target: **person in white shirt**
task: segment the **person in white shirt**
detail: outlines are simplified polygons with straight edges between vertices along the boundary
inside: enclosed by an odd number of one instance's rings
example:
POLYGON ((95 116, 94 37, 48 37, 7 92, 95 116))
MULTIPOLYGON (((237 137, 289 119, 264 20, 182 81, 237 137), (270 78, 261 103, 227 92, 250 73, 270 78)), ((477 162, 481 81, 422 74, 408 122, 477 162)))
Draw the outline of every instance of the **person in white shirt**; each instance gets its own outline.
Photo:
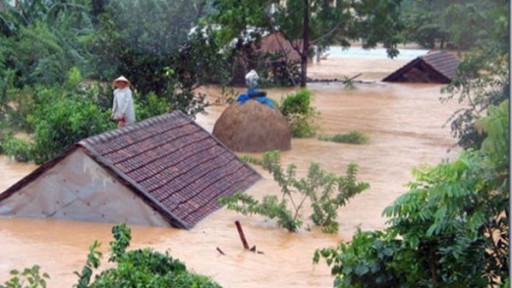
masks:
POLYGON ((111 118, 118 121, 118 128, 135 123, 135 112, 133 102, 133 94, 130 88, 130 81, 122 75, 113 81, 113 86, 117 88, 113 92, 114 95, 112 113, 111 118))

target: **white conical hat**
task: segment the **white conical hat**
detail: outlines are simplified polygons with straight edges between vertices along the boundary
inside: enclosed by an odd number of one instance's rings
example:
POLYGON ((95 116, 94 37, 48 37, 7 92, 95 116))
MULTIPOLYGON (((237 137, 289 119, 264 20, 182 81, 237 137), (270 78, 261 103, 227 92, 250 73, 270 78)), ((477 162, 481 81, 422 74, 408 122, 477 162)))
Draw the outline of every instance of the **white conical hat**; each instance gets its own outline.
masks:
POLYGON ((117 78, 113 81, 112 85, 116 87, 117 87, 117 82, 125 82, 129 85, 130 85, 130 81, 126 78, 123 76, 121 76, 117 78))
POLYGON ((249 88, 253 88, 257 86, 258 81, 259 77, 256 71, 255 70, 251 70, 250 72, 246 74, 245 78, 246 82, 246 84, 249 88))

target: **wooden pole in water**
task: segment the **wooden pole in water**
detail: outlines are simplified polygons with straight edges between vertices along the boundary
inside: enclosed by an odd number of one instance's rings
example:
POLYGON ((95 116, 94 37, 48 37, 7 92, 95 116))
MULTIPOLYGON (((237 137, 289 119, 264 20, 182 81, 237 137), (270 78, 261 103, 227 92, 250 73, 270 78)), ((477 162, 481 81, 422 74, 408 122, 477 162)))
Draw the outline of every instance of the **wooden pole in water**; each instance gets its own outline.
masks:
POLYGON ((249 246, 246 239, 240 223, 238 220, 236 222, 235 220, 235 225, 236 225, 238 232, 239 235, 243 245, 246 250, 249 250, 249 246))

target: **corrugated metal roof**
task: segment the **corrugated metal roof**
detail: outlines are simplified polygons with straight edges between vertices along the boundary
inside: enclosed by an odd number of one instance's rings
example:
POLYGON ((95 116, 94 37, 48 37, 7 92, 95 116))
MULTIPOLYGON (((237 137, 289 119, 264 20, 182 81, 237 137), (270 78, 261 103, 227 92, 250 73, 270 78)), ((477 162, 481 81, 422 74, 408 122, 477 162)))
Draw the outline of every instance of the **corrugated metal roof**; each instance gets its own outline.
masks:
POLYGON ((460 62, 457 58, 449 53, 440 51, 435 51, 418 57, 392 73, 383 79, 384 82, 417 82, 440 83, 450 83, 456 74, 457 68, 460 62))
POLYGON ((146 120, 139 123, 82 140, 69 150, 48 162, 1 194, 0 200, 6 198, 39 176, 44 175, 44 171, 54 166, 75 149, 81 149, 88 155, 141 197, 174 226, 190 229, 207 216, 221 207, 217 202, 219 197, 231 195, 248 188, 262 177, 209 133, 179 110, 174 112, 146 120))

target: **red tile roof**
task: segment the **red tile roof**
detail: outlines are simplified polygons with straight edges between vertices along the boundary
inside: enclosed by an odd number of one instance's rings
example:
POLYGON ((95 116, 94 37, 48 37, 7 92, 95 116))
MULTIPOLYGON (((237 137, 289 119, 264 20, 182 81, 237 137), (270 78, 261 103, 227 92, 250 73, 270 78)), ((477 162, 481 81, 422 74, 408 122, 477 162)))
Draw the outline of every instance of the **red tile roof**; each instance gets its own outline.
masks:
MULTIPOLYGON (((262 176, 245 163, 239 160, 236 155, 223 145, 213 136, 179 110, 171 113, 152 118, 124 128, 108 132, 82 140, 65 154, 69 154, 74 149, 82 149, 87 154, 140 196, 174 226, 189 229, 207 216, 221 207, 217 202, 219 197, 231 195, 248 188, 262 176)), ((65 157, 61 155, 33 172, 36 176, 43 173, 37 170, 49 168, 65 157)), ((8 189, 0 200, 15 192, 8 189)), ((10 187, 17 190, 21 187, 10 187)))

